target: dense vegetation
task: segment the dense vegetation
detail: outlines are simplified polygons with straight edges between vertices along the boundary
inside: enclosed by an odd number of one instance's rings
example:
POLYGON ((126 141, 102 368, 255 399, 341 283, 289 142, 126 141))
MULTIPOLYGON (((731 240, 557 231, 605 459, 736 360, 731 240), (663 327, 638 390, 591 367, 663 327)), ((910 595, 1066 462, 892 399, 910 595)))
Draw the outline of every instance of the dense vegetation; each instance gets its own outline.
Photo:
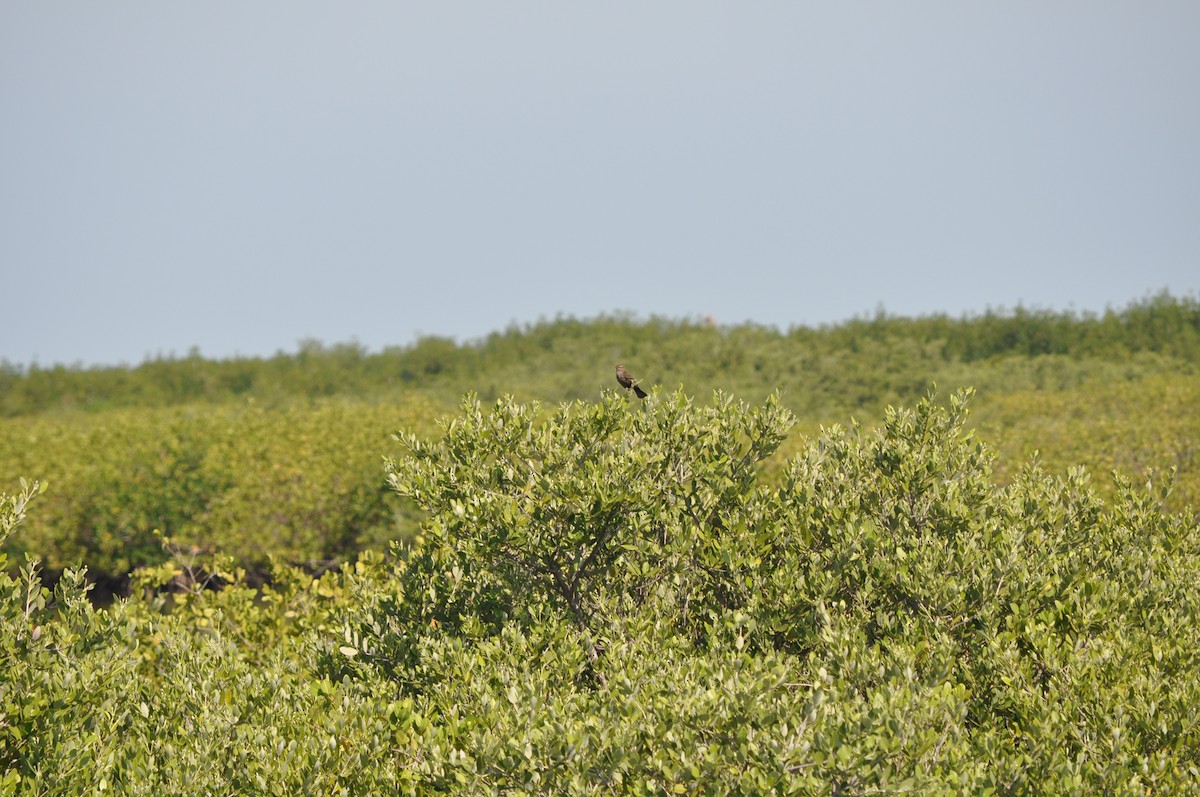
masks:
MULTIPOLYGON (((678 391, 637 404, 615 393, 545 411, 504 399, 487 408, 470 399, 435 439, 404 436, 405 453, 387 464, 390 484, 430 513, 416 547, 314 579, 281 564, 258 594, 226 562, 169 544, 171 563, 139 572, 134 597, 100 612, 85 599, 82 573, 68 569, 52 597, 30 565, 0 579, 0 747, 5 791, 33 794, 336 793, 669 793, 1173 794, 1194 791, 1200 775, 1200 534, 1193 516, 1162 511, 1162 484, 1139 490, 1120 478, 1112 500, 1099 499, 1081 470, 1054 476, 1031 464, 1004 487, 992 479, 993 452, 964 426, 964 396, 888 412, 878 430, 831 428, 806 443, 773 480, 759 469, 785 439, 794 418, 774 399, 754 408, 723 397, 698 405, 678 391), (152 587, 188 576, 170 611, 152 587), (224 578, 225 590, 202 590, 205 578, 224 578)), ((39 488, 25 485, 21 494, 0 498, 0 535, 9 536, 39 488)))
POLYGON ((2 368, 0 417, 0 485, 14 485, 21 476, 48 481, 52 488, 9 551, 15 558, 32 551, 54 571, 82 561, 107 582, 118 583, 135 567, 164 561, 155 529, 189 544, 228 552, 261 577, 271 556, 315 568, 417 533, 417 513, 385 488, 379 462, 397 452, 391 434, 398 426, 429 433, 467 391, 490 401, 504 394, 547 403, 594 398, 614 383, 611 365, 621 359, 648 381, 702 398, 717 389, 757 403, 777 390, 799 423, 768 466, 775 468, 826 423, 879 423, 887 405, 912 405, 937 384, 944 393, 969 384, 977 391, 973 420, 1001 456, 995 474, 1006 481, 1036 450, 1052 473, 1079 464, 1100 476, 1098 488, 1107 495, 1113 468, 1141 481, 1150 470, 1178 470, 1169 504, 1174 510, 1200 503, 1200 412, 1200 302, 1161 295, 1097 317, 1026 311, 961 319, 876 317, 822 329, 713 328, 702 323, 603 318, 587 322, 564 319, 499 333, 471 345, 432 340, 370 356, 358 347, 305 344, 299 353, 260 360, 212 362, 196 357, 148 362, 134 369, 2 368))
POLYGON ((1200 792, 1200 523, 1194 510, 1200 491, 1200 303, 1161 296, 1098 317, 1021 311, 957 320, 872 318, 824 329, 775 330, 623 318, 550 321, 462 346, 436 339, 371 356, 356 346, 305 345, 299 354, 221 363, 190 357, 116 369, 2 368, 0 387, 0 794, 413 793, 1175 794, 1200 792), (615 360, 658 385, 644 403, 615 388, 615 360), (94 579, 127 579, 128 597, 99 610, 87 595, 94 579))
POLYGON ((620 358, 638 374, 670 389, 682 383, 693 396, 721 389, 756 401, 781 388, 791 408, 803 418, 840 416, 849 411, 871 410, 877 415, 888 403, 916 401, 933 381, 943 385, 972 384, 981 392, 1073 388, 1087 381, 1129 377, 1180 367, 1194 375, 1200 365, 1200 300, 1160 295, 1099 316, 1020 309, 957 319, 941 316, 908 319, 880 315, 823 328, 798 327, 786 332, 750 325, 718 327, 699 321, 605 317, 586 321, 564 318, 492 334, 483 340, 459 345, 444 338, 426 338, 411 346, 370 354, 356 344, 326 345, 306 340, 298 352, 265 359, 204 360, 197 352, 181 359, 154 359, 134 368, 23 367, 0 361, 0 417, 24 416, 60 410, 163 406, 253 399, 264 407, 335 396, 384 401, 422 391, 450 408, 469 390, 488 400, 504 395, 551 402, 597 397, 601 387, 611 387, 613 363, 620 358))

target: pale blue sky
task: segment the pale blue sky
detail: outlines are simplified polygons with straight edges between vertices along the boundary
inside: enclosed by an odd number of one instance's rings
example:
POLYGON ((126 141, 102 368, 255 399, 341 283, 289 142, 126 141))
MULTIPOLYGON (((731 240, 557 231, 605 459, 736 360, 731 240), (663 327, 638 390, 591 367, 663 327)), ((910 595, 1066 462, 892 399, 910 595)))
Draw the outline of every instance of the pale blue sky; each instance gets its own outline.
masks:
POLYGON ((883 308, 894 314, 952 313, 1016 306, 1102 311, 1161 290, 1194 296, 1200 276, 1200 2, 807 3, 607 2, 69 2, 0 0, 0 357, 14 363, 134 364, 157 354, 270 355, 307 337, 379 348, 434 334, 464 339, 561 313, 584 317, 618 310, 787 326, 835 322, 883 308))

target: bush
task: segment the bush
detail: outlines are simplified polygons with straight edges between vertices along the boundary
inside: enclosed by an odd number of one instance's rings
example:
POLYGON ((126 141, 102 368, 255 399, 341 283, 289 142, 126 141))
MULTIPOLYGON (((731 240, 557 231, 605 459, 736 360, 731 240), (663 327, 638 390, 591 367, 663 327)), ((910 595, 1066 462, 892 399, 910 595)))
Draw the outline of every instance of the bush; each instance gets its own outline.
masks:
MULTIPOLYGON (((406 770, 409 761, 421 755, 426 723, 403 702, 350 685, 342 686, 313 676, 314 638, 327 635, 330 605, 345 597, 336 574, 314 579, 293 568, 277 567, 274 587, 256 592, 237 583, 238 574, 206 561, 202 568, 232 583, 225 591, 204 590, 199 582, 172 598, 173 610, 152 590, 98 611, 87 600, 83 570, 67 570, 53 594, 42 585, 35 562, 28 562, 16 579, 0 568, 0 777, 1 794, 71 795, 110 792, 135 795, 210 793, 300 794, 414 793, 416 778, 406 770)), ((0 540, 12 533, 38 488, 34 484, 15 497, 0 493, 0 540)), ((173 581, 180 569, 198 564, 191 554, 137 577, 142 588, 173 581)))
POLYGON ((191 407, 132 412, 123 410, 75 417, 69 422, 47 418, 9 420, 0 442, 0 477, 15 478, 22 473, 35 473, 56 485, 24 533, 9 546, 10 554, 38 553, 50 568, 61 569, 83 561, 96 575, 120 580, 136 567, 159 564, 166 559, 155 530, 184 542, 233 554, 244 567, 263 571, 270 556, 318 568, 367 548, 383 549, 389 540, 409 537, 417 527, 412 509, 396 499, 384 481, 379 464, 390 451, 388 431, 398 416, 419 427, 431 423, 436 410, 417 400, 383 406, 330 401, 267 411, 252 404, 215 409, 191 407))
POLYGON ((929 398, 912 410, 890 410, 880 431, 828 429, 791 462, 778 489, 759 483, 755 467, 780 441, 791 419, 774 401, 755 409, 718 397, 704 409, 677 393, 630 408, 624 397, 564 406, 543 422, 534 408, 501 399, 488 413, 472 400, 435 443, 405 437, 412 456, 388 464, 392 484, 431 513, 424 544, 383 590, 364 592, 349 617, 344 645, 324 658, 330 675, 394 683, 447 733, 462 775, 479 789, 587 790, 587 784, 653 791, 864 791, 1041 793, 1170 791, 1196 777, 1200 739, 1190 708, 1200 698, 1198 530, 1189 516, 1162 513, 1157 490, 1140 493, 1121 481, 1111 508, 1095 496, 1082 470, 1053 478, 1033 463, 1007 488, 993 484, 990 450, 965 429, 967 393, 942 408, 929 398))
MULTIPOLYGON (((730 793, 1110 794, 1189 793, 1200 779, 1200 530, 1193 515, 1163 510, 1166 481, 1138 489, 1121 477, 1105 502, 1080 468, 1054 475, 1032 460, 1003 486, 993 478, 994 454, 966 425, 969 392, 888 411, 879 429, 830 427, 809 438, 773 478, 762 474, 793 420, 775 398, 754 407, 717 394, 709 404, 656 391, 644 403, 616 393, 547 410, 504 398, 487 407, 470 398, 434 440, 400 434, 407 453, 385 465, 392 487, 428 512, 420 539, 317 578, 277 563, 270 586, 250 590, 230 561, 168 543, 166 564, 140 572, 134 597, 101 612, 87 604, 82 572, 69 570, 52 597, 29 561, 18 576, 0 574, 0 747, 4 793, 385 793, 725 794, 730 793), (211 591, 197 574, 217 574, 227 588, 211 591)), ((10 535, 38 488, 25 485, 17 497, 0 496, 0 531, 10 535)))

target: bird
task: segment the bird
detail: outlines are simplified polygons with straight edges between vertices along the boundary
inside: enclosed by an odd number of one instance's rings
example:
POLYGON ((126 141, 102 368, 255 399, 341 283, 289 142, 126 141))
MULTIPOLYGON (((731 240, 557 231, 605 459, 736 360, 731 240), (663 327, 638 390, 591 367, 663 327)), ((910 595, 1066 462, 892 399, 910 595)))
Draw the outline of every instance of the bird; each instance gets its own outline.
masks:
POLYGON ((623 388, 632 389, 639 398, 646 398, 648 394, 643 389, 638 386, 638 381, 620 364, 616 364, 616 378, 618 382, 623 388))

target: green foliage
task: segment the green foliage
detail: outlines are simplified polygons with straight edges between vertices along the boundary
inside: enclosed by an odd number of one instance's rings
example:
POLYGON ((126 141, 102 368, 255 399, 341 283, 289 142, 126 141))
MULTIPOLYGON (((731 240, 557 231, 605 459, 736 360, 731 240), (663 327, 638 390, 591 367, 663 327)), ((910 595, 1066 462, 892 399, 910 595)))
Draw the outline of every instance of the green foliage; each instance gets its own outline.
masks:
POLYGON ((1165 363, 1193 374, 1200 359, 1200 301, 1193 297, 1175 298, 1163 293, 1098 315, 1018 309, 952 319, 943 315, 909 319, 880 315, 823 328, 796 327, 786 332, 753 325, 719 327, 696 320, 603 316, 585 321, 563 317, 494 333, 481 340, 459 344, 444 338, 424 338, 411 345, 370 354, 358 344, 325 345, 313 340, 302 341, 297 352, 264 359, 205 360, 195 351, 180 359, 153 359, 133 368, 23 367, 0 361, 0 417, 68 410, 95 410, 254 400, 267 407, 337 395, 391 401, 419 390, 448 408, 459 395, 472 390, 488 401, 508 393, 522 398, 555 401, 598 397, 600 387, 610 387, 614 361, 638 362, 638 374, 670 388, 681 383, 702 394, 718 388, 757 401, 782 387, 794 412, 822 420, 847 410, 880 412, 888 403, 917 401, 931 383, 983 385, 978 376, 963 378, 963 371, 988 374, 995 361, 1025 362, 1035 357, 1061 361, 1051 369, 1078 381, 1111 364, 1141 360, 1160 370, 1165 363))
POLYGON ((212 364, 195 355, 124 370, 0 369, 0 457, 0 482, 41 477, 0 502, 0 794, 392 793, 1193 794, 1200 779, 1200 566, 1197 302, 1160 296, 1097 317, 1018 310, 962 320, 869 318, 822 330, 775 330, 623 318, 548 321, 463 346, 438 338, 378 355, 306 341, 297 355, 212 364), (710 402, 659 386, 644 403, 609 388, 616 353, 658 384, 714 393, 710 402), (126 575, 131 595, 100 611, 89 600, 89 574, 126 575), (932 381, 977 386, 940 400, 926 393, 932 381), (475 390, 448 419, 446 394, 475 390), (35 553, 62 576, 48 588, 35 553))
MULTIPOLYGON (((432 514, 421 559, 410 562, 410 572, 422 581, 444 562, 464 562, 469 569, 489 573, 489 590, 506 603, 503 610, 549 604, 566 614, 579 628, 593 630, 600 617, 615 611, 622 601, 641 601, 664 579, 676 585, 682 602, 714 600, 727 609, 744 602, 744 597, 728 590, 721 572, 739 552, 719 543, 721 534, 713 534, 710 546, 697 531, 744 526, 743 509, 756 486, 755 466, 775 451, 792 424, 791 414, 773 398, 762 408, 748 408, 720 395, 700 414, 682 392, 631 409, 624 395, 612 391, 598 404, 573 403, 561 406, 551 418, 539 422, 540 407, 502 399, 485 415, 478 400, 467 399, 463 414, 446 424, 444 440, 430 445, 411 435, 403 437, 412 457, 387 463, 392 486, 432 514)), ((440 606, 431 615, 441 623, 455 620, 440 606)), ((453 600, 454 584, 444 597, 453 600)))
MULTIPOLYGON (((1035 450, 1053 471, 1080 464, 1099 474, 1116 469, 1141 482, 1152 471, 1176 471, 1167 505, 1176 511, 1197 503, 1200 492, 1199 428, 1193 407, 1200 399, 1200 304, 1162 294, 1098 316, 1016 309, 960 319, 875 316, 826 328, 780 331, 751 325, 717 327, 697 322, 612 316, 583 321, 561 318, 506 330, 467 345, 436 337, 373 355, 355 344, 331 346, 305 340, 294 355, 212 362, 193 352, 180 360, 158 359, 130 369, 0 368, 0 416, 0 454, 0 482, 31 474, 56 485, 9 554, 37 553, 55 571, 81 561, 107 582, 118 583, 134 568, 164 561, 154 531, 237 556, 240 565, 261 573, 270 555, 314 568, 413 534, 418 516, 411 503, 399 502, 379 477, 378 461, 397 452, 386 435, 399 421, 425 431, 467 390, 489 403, 502 395, 543 402, 594 400, 613 387, 612 362, 637 362, 637 373, 667 390, 680 385, 696 396, 717 390, 756 403, 772 396, 796 416, 796 428, 764 466, 773 477, 822 424, 883 421, 887 405, 912 405, 935 383, 976 387, 976 425, 1004 456, 992 476, 1003 484, 1035 450)), ((1097 490, 1111 497, 1111 483, 1102 479, 1097 490)))
POLYGON ((380 471, 381 458, 389 452, 388 430, 400 416, 419 426, 431 423, 436 412, 422 401, 376 406, 332 401, 267 411, 252 404, 215 409, 173 408, 151 411, 113 411, 80 417, 68 425, 53 417, 8 420, 8 434, 0 437, 0 477, 13 480, 21 473, 36 472, 56 484, 24 535, 8 547, 12 553, 37 552, 56 570, 81 560, 105 577, 120 578, 136 567, 160 563, 165 558, 155 530, 202 548, 218 548, 237 557, 243 566, 262 570, 270 556, 317 566, 365 547, 382 548, 389 539, 411 536, 417 523, 411 509, 390 495, 380 471))
MULTIPOLYGON (((1172 508, 1200 507, 1200 414, 1194 410, 1200 403, 1200 379, 1172 374, 1160 374, 1134 378, 1119 378, 1090 384, 1084 389, 1024 390, 995 396, 977 409, 979 432, 995 444, 1003 459, 996 471, 997 478, 1007 481, 1025 460, 1037 453, 1048 469, 1062 471, 1073 466, 1085 466, 1090 472, 1107 474, 1115 471, 1143 481, 1155 472, 1175 472, 1171 490, 1163 499, 1172 508)), ((1098 484, 1097 489, 1106 496, 1113 495, 1113 483, 1098 484)))
MULTIPOLYGON (((68 570, 53 593, 44 588, 32 561, 14 578, 0 570, 0 761, 3 765, 0 793, 76 795, 106 792, 144 795, 210 793, 298 794, 414 793, 413 780, 398 752, 420 755, 422 719, 403 703, 351 685, 342 686, 313 676, 313 638, 330 633, 330 608, 345 595, 336 574, 314 579, 292 568, 276 567, 276 587, 257 592, 235 583, 222 591, 205 590, 197 580, 172 598, 172 611, 153 589, 99 611, 88 602, 83 571, 68 570)), ((163 568, 138 576, 142 588, 175 581, 185 572, 219 574, 220 566, 177 555, 163 568)), ((9 535, 37 490, 36 484, 14 498, 0 494, 0 530, 9 535)))
POLYGON ((431 511, 424 546, 382 587, 361 587, 338 645, 328 644, 321 666, 329 677, 396 684, 446 735, 456 776, 470 790, 747 792, 1094 793, 1175 792, 1200 774, 1200 736, 1190 708, 1200 696, 1200 640, 1193 622, 1200 607, 1200 529, 1190 517, 1160 511, 1161 491, 1140 492, 1121 481, 1111 508, 1092 491, 1082 470, 1052 478, 1033 463, 1010 486, 995 486, 992 453, 965 427, 967 393, 955 396, 945 408, 925 399, 912 410, 891 410, 878 431, 827 429, 790 463, 778 488, 761 485, 752 463, 771 452, 790 420, 773 404, 751 409, 718 398, 705 410, 677 393, 631 408, 623 397, 563 408, 541 423, 534 409, 502 399, 487 414, 472 400, 434 443, 407 438, 412 458, 389 464, 393 484, 431 511))
MULTIPOLYGON (((133 596, 101 611, 89 605, 82 571, 69 570, 53 594, 42 586, 35 563, 0 577, 0 751, 3 793, 293 793, 834 794, 889 792, 932 794, 1188 793, 1200 779, 1200 529, 1193 515, 1163 510, 1164 482, 1137 489, 1120 477, 1107 501, 1094 492, 1083 469, 1051 475, 1034 459, 1000 485, 993 451, 966 425, 969 392, 888 411, 880 428, 831 426, 810 437, 772 476, 766 470, 794 420, 775 398, 755 407, 717 394, 709 404, 657 390, 643 403, 616 392, 549 410, 504 398, 487 407, 471 397, 433 440, 403 433, 405 454, 386 463, 391 486, 427 511, 422 536, 390 558, 371 555, 317 578, 277 562, 262 589, 249 588, 233 559, 165 539, 165 562, 135 575, 133 596)), ((10 535, 40 487, 25 485, 16 497, 0 496, 0 530, 10 535)))
POLYGON ((891 412, 883 430, 865 438, 836 431, 792 465, 780 493, 782 525, 794 528, 765 599, 767 627, 775 645, 790 646, 863 698, 876 699, 881 680, 896 677, 959 694, 955 734, 964 734, 974 762, 994 762, 974 783, 1004 792, 1117 791, 1195 770, 1200 741, 1188 707, 1197 699, 1200 640, 1190 619, 1200 608, 1196 563, 1200 532, 1193 518, 1159 512, 1160 492, 1139 493, 1119 479, 1117 497, 1110 509, 1091 490, 1081 469, 1054 479, 1032 464, 1006 489, 992 487, 989 452, 962 429, 961 401, 952 401, 949 414, 923 402, 915 412, 891 412))

